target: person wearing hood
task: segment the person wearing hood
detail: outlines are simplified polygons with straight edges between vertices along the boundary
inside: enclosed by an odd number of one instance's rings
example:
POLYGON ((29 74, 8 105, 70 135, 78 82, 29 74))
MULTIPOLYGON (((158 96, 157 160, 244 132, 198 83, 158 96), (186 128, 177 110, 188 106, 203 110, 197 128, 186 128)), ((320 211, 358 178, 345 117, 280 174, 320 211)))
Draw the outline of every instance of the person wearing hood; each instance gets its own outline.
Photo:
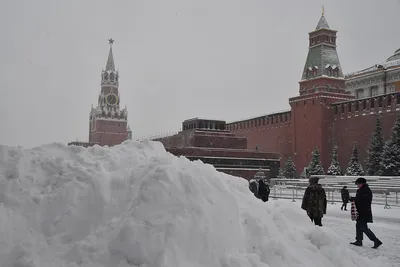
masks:
POLYGON ((259 179, 258 188, 258 195, 260 199, 264 202, 267 202, 269 198, 270 190, 268 183, 262 179, 259 179))
POLYGON ((343 205, 342 203, 341 210, 345 209, 343 210, 347 211, 347 205, 349 201, 350 197, 349 192, 347 188, 347 186, 344 186, 341 190, 341 194, 343 205))
POLYGON ((254 179, 250 179, 249 182, 249 188, 252 193, 253 193, 256 198, 259 198, 258 193, 258 184, 256 180, 254 179))
POLYGON ((358 178, 355 182, 358 188, 357 193, 356 191, 356 196, 349 200, 354 201, 358 215, 356 222, 356 241, 349 244, 357 246, 363 246, 363 234, 365 233, 370 240, 374 242, 374 246, 372 248, 376 249, 383 244, 368 227, 367 223, 373 223, 372 211, 371 206, 373 195, 371 190, 365 178, 358 178))
POLYGON ((327 200, 325 191, 322 187, 318 182, 319 178, 317 177, 311 177, 309 180, 309 185, 306 189, 303 198, 301 208, 306 211, 308 216, 315 225, 322 226, 322 219, 324 214, 326 214, 327 206, 327 200))

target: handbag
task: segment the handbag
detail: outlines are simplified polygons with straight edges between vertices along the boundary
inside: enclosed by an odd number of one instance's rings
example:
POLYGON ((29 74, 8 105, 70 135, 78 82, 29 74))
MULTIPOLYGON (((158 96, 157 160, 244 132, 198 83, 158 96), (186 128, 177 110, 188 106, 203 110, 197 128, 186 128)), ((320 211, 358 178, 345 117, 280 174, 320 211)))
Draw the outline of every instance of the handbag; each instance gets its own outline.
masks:
POLYGON ((358 218, 358 214, 355 203, 353 200, 351 203, 351 219, 352 221, 356 221, 358 218))

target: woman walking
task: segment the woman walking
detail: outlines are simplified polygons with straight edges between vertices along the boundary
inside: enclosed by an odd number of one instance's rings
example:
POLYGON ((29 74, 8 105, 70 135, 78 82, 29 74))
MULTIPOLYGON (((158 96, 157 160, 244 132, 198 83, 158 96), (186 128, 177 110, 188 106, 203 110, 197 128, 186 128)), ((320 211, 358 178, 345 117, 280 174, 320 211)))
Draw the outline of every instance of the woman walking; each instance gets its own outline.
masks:
POLYGON ((349 192, 347 188, 347 186, 344 186, 341 190, 341 194, 343 205, 342 203, 341 210, 345 209, 343 210, 347 211, 347 205, 349 201, 350 197, 349 192))

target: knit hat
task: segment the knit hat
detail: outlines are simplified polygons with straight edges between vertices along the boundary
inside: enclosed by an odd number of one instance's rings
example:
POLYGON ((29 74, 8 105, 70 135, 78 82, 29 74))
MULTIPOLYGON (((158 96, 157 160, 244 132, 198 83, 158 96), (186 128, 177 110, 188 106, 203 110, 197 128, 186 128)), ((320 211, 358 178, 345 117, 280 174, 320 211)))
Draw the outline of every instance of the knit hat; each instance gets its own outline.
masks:
POLYGON ((357 178, 355 182, 356 185, 361 184, 366 184, 367 182, 365 178, 359 177, 361 178, 357 178))

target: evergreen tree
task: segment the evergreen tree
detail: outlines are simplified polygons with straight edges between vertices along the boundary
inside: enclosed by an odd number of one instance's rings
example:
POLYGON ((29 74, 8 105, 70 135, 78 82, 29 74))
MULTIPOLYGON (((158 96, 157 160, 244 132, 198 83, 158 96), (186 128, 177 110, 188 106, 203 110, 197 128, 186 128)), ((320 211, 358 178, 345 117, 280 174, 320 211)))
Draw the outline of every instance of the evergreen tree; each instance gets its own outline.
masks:
POLYGON ((295 165, 291 157, 289 157, 285 164, 284 175, 287 178, 292 179, 296 178, 297 174, 296 175, 296 170, 295 165))
POLYGON ((346 171, 346 176, 359 176, 364 174, 364 172, 361 164, 359 163, 358 148, 357 144, 355 144, 352 151, 352 155, 350 160, 349 165, 346 171))
POLYGON ((370 143, 368 150, 368 157, 366 161, 367 174, 371 176, 375 176, 380 175, 381 171, 381 162, 383 149, 385 144, 382 135, 382 129, 380 121, 379 116, 377 116, 376 121, 376 125, 375 130, 371 138, 370 143))
POLYGON ((282 169, 280 167, 279 172, 277 178, 285 178, 284 174, 282 169))
POLYGON ((380 174, 384 176, 396 176, 400 175, 400 111, 397 116, 397 119, 393 128, 392 134, 392 138, 387 141, 383 149, 380 165, 380 170, 381 170, 380 174))
POLYGON ((332 155, 331 164, 328 169, 327 172, 328 175, 341 175, 341 169, 339 165, 338 158, 338 147, 335 145, 333 149, 332 155))
POLYGON ((312 154, 312 159, 309 165, 308 169, 309 175, 322 175, 324 174, 324 170, 321 163, 320 159, 320 155, 318 149, 315 149, 312 154))

